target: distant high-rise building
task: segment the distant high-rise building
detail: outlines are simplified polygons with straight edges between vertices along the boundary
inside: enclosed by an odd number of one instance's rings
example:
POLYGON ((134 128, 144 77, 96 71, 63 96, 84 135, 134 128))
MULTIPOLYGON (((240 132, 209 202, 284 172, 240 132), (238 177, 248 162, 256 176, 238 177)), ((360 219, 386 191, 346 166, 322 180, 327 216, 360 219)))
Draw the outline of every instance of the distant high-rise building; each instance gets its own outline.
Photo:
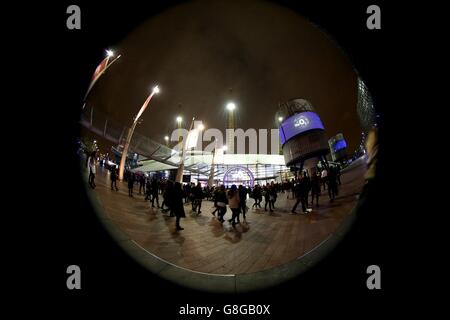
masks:
POLYGON ((370 129, 377 126, 377 117, 372 98, 370 92, 365 84, 362 79, 358 78, 357 91, 357 113, 362 127, 361 138, 357 152, 360 154, 364 151, 365 145, 365 140, 370 129))
POLYGON ((370 129, 376 125, 376 115, 371 95, 367 87, 363 81, 359 77, 358 79, 357 108, 357 112, 359 117, 364 134, 366 135, 370 129))

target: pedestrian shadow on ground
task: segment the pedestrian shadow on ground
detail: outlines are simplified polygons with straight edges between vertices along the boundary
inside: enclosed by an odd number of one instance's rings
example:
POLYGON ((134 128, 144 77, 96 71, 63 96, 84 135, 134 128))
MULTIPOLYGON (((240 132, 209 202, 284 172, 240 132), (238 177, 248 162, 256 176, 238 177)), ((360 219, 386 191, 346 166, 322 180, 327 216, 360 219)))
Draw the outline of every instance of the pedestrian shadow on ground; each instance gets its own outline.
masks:
POLYGON ((241 224, 236 225, 236 229, 240 228, 240 232, 245 233, 250 229, 250 227, 248 223, 244 221, 240 223, 241 224))
POLYGON ((177 231, 175 226, 171 226, 170 228, 170 232, 171 236, 174 240, 175 242, 181 246, 185 241, 185 237, 178 231, 177 231))
POLYGON ((235 228, 232 227, 226 231, 225 236, 224 238, 228 241, 234 244, 240 242, 242 238, 242 232, 235 228))
POLYGON ((313 221, 318 221, 323 220, 330 219, 330 216, 326 214, 322 214, 314 212, 311 212, 305 215, 305 216, 310 222, 313 221))
POLYGON ((211 230, 214 237, 219 237, 223 236, 225 232, 222 223, 215 218, 211 218, 208 224, 211 226, 211 230))

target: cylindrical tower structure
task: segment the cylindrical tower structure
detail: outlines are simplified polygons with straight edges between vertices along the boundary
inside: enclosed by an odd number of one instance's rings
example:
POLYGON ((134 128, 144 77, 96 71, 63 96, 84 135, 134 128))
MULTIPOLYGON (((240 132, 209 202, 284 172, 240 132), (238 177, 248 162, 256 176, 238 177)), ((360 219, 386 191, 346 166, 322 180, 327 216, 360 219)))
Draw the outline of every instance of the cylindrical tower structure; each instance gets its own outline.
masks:
POLYGON ((280 118, 284 119, 279 126, 279 130, 280 142, 282 146, 284 158, 287 166, 297 166, 298 163, 302 167, 305 160, 315 157, 322 159, 329 153, 328 141, 323 123, 311 104, 306 99, 292 99, 287 102, 279 105, 280 109, 276 115, 277 119, 280 118))

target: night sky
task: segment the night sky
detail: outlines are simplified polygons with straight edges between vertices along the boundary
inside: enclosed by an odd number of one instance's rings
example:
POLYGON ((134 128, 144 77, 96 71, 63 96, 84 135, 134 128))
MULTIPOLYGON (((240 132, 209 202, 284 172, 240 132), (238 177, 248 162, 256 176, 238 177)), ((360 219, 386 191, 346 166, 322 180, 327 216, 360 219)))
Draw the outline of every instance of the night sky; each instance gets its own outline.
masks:
POLYGON ((196 1, 176 6, 150 19, 135 30, 119 43, 110 45, 112 50, 123 55, 97 82, 87 101, 96 109, 104 111, 112 118, 124 125, 129 125, 155 84, 159 85, 161 93, 153 98, 142 118, 144 122, 135 130, 162 143, 164 135, 170 134, 176 126, 175 117, 180 113, 186 121, 194 116, 208 127, 225 129, 226 119, 225 103, 232 100, 237 105, 236 120, 238 128, 275 128, 274 116, 279 103, 298 97, 310 101, 322 119, 329 137, 342 131, 347 141, 350 153, 357 147, 361 130, 356 111, 357 93, 357 76, 346 56, 328 36, 292 10, 270 3, 258 1, 196 1))

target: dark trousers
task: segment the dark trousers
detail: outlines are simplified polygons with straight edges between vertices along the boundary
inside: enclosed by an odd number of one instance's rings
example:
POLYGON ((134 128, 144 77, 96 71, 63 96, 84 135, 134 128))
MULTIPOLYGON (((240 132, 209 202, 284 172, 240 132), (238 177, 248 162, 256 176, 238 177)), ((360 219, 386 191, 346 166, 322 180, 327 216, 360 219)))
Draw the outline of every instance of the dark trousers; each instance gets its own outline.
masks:
POLYGON ((244 202, 240 204, 240 211, 241 211, 243 215, 243 218, 245 221, 246 217, 246 203, 244 202))
POLYGON ((256 207, 257 209, 257 207, 261 208, 260 201, 261 203, 261 199, 259 198, 255 198, 255 201, 253 205, 252 206, 252 207, 256 207))
POLYGON ((116 180, 111 180, 111 189, 112 191, 115 187, 116 190, 118 190, 117 183, 116 185, 116 180))
POLYGON ((302 209, 305 214, 307 211, 308 194, 307 196, 303 195, 299 197, 297 197, 297 200, 292 210, 293 211, 295 211, 299 203, 301 202, 302 206, 302 209))
POLYGON ((145 185, 146 184, 140 183, 139 192, 139 194, 141 194, 142 189, 144 194, 146 190, 145 185))
POLYGON ((214 208, 215 206, 214 212, 213 210, 212 214, 215 215, 215 213, 219 211, 219 206, 218 208, 217 203, 214 203, 214 208))
POLYGON ((180 226, 180 218, 181 218, 178 214, 176 217, 176 227, 179 228, 180 226))
POLYGON ((311 205, 315 204, 314 203, 314 198, 316 198, 316 204, 319 205, 319 197, 320 193, 318 193, 312 192, 311 197, 311 205))
POLYGON ((154 202, 156 198, 157 207, 159 208, 159 199, 158 194, 152 194, 151 203, 152 203, 152 207, 154 207, 154 202))
POLYGON ((89 185, 93 188, 97 187, 96 186, 94 179, 95 181, 95 174, 91 172, 90 171, 88 182, 89 180, 89 185))
POLYGON ((238 208, 231 208, 232 214, 232 219, 231 217, 230 222, 232 222, 232 224, 235 224, 237 219, 238 223, 239 221, 239 217, 240 209, 238 208))
POLYGON ((164 211, 165 210, 164 207, 166 204, 166 199, 163 198, 163 201, 161 205, 161 209, 164 211))
POLYGON ((329 185, 328 190, 328 192, 330 200, 334 200, 337 194, 337 185, 329 185))
POLYGON ((273 211, 274 207, 274 200, 270 200, 266 198, 265 201, 265 211, 267 211, 267 204, 269 204, 269 210, 272 211, 273 211))
POLYGON ((195 212, 198 208, 198 213, 202 213, 201 212, 202 199, 194 199, 192 202, 192 211, 194 211, 195 212))
POLYGON ((128 189, 130 198, 131 197, 133 196, 133 186, 130 187, 129 185, 128 189))
POLYGON ((327 188, 328 182, 328 178, 323 178, 322 180, 323 190, 326 190, 327 188))
POLYGON ((227 210, 226 206, 224 207, 217 207, 219 208, 218 211, 219 221, 223 222, 224 220, 224 215, 225 215, 227 210))

